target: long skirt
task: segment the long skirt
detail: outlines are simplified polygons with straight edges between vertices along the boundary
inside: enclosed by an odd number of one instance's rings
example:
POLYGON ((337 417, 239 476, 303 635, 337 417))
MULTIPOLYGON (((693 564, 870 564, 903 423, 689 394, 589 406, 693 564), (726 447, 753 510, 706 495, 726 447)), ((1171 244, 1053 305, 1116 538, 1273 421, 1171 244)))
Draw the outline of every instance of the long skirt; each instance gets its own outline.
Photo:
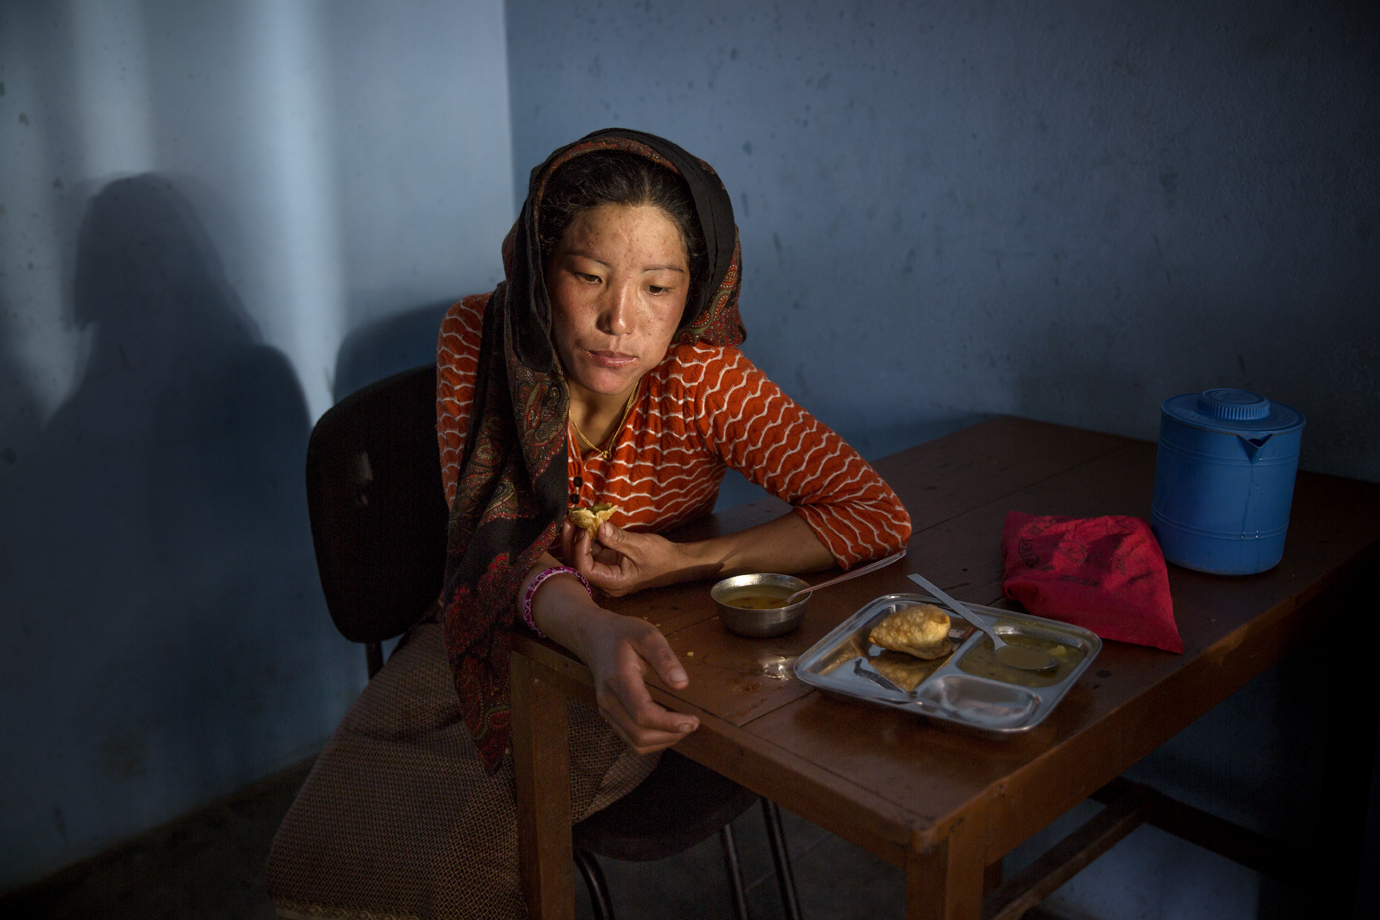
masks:
MULTIPOLYGON (((281 917, 296 918, 459 920, 463 918, 524 918, 528 915, 520 891, 513 765, 510 751, 494 775, 485 770, 460 714, 439 624, 418 625, 364 690, 321 753, 275 837, 266 871, 268 890, 281 917)), ((572 700, 569 707, 572 817, 578 822, 634 789, 654 768, 659 755, 636 755, 591 708, 572 700)))

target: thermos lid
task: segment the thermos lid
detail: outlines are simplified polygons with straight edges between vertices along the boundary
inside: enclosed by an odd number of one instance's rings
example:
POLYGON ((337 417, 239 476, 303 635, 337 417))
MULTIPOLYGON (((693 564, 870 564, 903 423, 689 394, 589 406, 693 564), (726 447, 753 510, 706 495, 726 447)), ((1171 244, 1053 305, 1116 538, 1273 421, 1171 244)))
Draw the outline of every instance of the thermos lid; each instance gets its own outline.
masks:
POLYGON ((1299 429, 1306 423, 1302 413, 1282 403, 1274 402, 1255 392, 1240 389, 1216 388, 1201 392, 1171 397, 1162 403, 1162 412, 1165 417, 1200 429, 1231 434, 1278 434, 1299 429))

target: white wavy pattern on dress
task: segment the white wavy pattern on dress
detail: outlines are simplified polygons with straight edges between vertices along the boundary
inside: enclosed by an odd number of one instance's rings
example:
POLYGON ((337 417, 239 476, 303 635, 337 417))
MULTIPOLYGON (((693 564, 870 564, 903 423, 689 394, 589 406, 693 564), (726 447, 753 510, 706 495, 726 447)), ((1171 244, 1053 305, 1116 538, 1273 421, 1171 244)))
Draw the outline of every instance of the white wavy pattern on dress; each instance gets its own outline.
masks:
POLYGON ((471 295, 452 306, 444 318, 438 336, 437 367, 437 428, 440 450, 443 482, 448 506, 453 503, 474 394, 482 329, 483 314, 488 300, 488 295, 471 295))

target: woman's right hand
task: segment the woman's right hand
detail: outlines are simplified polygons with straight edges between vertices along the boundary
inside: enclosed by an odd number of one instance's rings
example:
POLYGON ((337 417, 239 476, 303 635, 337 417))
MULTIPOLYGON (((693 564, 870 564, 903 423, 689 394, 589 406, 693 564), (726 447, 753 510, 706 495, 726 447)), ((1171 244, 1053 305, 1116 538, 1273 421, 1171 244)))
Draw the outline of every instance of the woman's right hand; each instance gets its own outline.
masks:
POLYGON ((682 546, 655 534, 626 531, 606 522, 599 526, 597 542, 584 530, 566 520, 559 541, 559 549, 567 564, 573 566, 592 584, 610 596, 619 597, 650 587, 671 584, 703 574, 684 553, 682 546))
POLYGON ((645 682, 647 673, 654 673, 668 686, 678 689, 688 686, 688 677, 665 637, 656 627, 642 619, 624 616, 600 609, 599 614, 585 624, 581 656, 593 673, 596 696, 600 713, 636 752, 643 754, 673 746, 699 726, 697 717, 668 710, 652 699, 645 682))

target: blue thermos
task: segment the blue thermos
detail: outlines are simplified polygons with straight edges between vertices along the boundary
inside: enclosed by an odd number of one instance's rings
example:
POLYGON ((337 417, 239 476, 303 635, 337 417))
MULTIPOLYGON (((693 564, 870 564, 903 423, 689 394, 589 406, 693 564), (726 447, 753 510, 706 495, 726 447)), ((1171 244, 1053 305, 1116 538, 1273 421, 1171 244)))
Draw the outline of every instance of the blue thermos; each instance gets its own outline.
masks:
POLYGON ((1217 574, 1237 575, 1261 572, 1276 566, 1282 557, 1305 418, 1299 411, 1250 391, 1224 388, 1173 397, 1163 401, 1152 509, 1152 527, 1167 560, 1190 569, 1217 574))

